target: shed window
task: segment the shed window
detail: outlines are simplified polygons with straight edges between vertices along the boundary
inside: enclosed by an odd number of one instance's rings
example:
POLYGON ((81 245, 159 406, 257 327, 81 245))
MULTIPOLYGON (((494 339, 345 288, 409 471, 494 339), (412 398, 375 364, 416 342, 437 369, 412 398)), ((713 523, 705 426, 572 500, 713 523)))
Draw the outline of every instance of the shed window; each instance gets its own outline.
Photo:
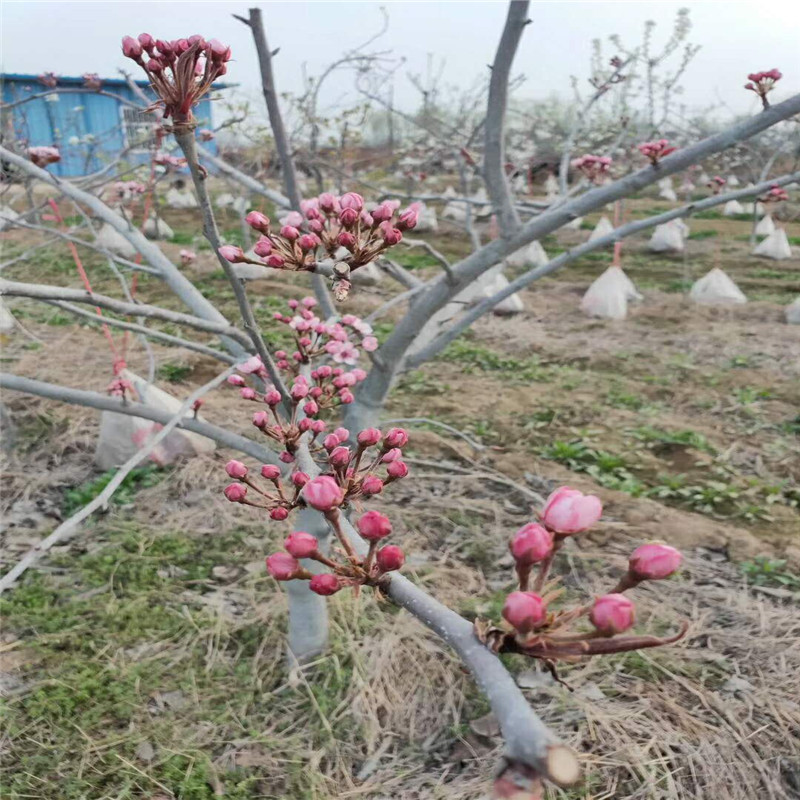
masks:
POLYGON ((122 120, 126 146, 135 151, 141 151, 151 149, 155 143, 155 124, 153 115, 145 113, 138 109, 121 106, 122 120))

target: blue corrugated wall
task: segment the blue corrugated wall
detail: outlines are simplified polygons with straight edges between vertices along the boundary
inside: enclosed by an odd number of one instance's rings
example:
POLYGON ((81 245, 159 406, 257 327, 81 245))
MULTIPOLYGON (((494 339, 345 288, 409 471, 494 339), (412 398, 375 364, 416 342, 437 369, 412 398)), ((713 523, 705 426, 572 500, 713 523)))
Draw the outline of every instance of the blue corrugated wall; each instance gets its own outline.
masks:
MULTIPOLYGON (((58 94, 36 99, 9 110, 10 119, 5 119, 5 136, 26 142, 28 146, 57 145, 62 155, 61 161, 48 167, 54 173, 63 176, 78 176, 99 170, 119 153, 126 145, 122 122, 122 109, 124 104, 115 98, 90 92, 76 92, 62 91, 58 94)), ((39 83, 35 75, 0 75, 3 86, 2 96, 5 103, 12 103, 31 95, 46 92, 46 87, 39 83)), ((114 79, 104 82, 104 90, 137 104, 141 102, 124 82, 114 79)), ((213 128, 211 102, 206 98, 193 110, 201 128, 213 128)), ((148 152, 132 152, 125 157, 133 164, 150 161, 148 152)), ((67 90, 81 87, 81 79, 60 79, 58 89, 67 90)), ((203 146, 217 152, 213 141, 203 146)), ((169 137, 166 141, 168 150, 171 143, 169 137)), ((144 90, 150 95, 149 87, 144 90)))

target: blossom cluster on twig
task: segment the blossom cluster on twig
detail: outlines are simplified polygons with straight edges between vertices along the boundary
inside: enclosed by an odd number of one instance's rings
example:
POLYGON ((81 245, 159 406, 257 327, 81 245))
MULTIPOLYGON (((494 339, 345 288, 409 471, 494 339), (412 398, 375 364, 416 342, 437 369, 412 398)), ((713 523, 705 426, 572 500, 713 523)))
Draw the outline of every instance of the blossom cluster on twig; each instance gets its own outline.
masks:
POLYGON ((578 170, 592 183, 598 185, 608 178, 612 161, 611 157, 605 157, 589 154, 584 155, 571 161, 572 168, 578 170))
POLYGON ((58 162, 62 159, 58 148, 53 146, 36 146, 27 148, 27 153, 30 160, 37 166, 43 168, 50 164, 58 162))
POLYGON ((354 192, 348 192, 338 197, 329 193, 301 201, 301 211, 293 211, 279 220, 279 227, 275 231, 269 218, 259 211, 251 211, 246 218, 247 224, 261 235, 253 249, 256 258, 250 258, 239 246, 225 245, 219 249, 220 256, 232 263, 247 263, 294 271, 315 271, 322 251, 335 262, 333 268, 333 291, 338 300, 345 300, 351 287, 350 277, 355 270, 370 263, 387 250, 402 240, 403 232, 415 228, 420 209, 416 203, 398 214, 399 201, 386 200, 368 211, 362 196, 354 192))
POLYGON ((569 608, 552 609, 551 605, 561 594, 557 580, 548 580, 555 556, 569 537, 590 529, 600 518, 603 509, 600 499, 568 487, 560 487, 549 496, 538 520, 522 527, 510 541, 510 551, 515 561, 519 590, 507 595, 502 611, 507 627, 497 628, 476 620, 476 634, 495 652, 515 652, 542 660, 554 673, 556 661, 570 661, 582 656, 620 652, 672 643, 685 634, 685 625, 675 636, 664 638, 649 636, 617 636, 631 629, 635 620, 635 605, 624 593, 643 581, 664 579, 676 572, 683 560, 680 552, 666 544, 652 543, 639 546, 630 557, 628 570, 611 590, 590 603, 569 608), (592 630, 576 631, 573 625, 587 617, 592 630))
POLYGON ((759 198, 760 201, 764 203, 774 203, 788 201, 789 196, 786 190, 779 186, 772 186, 764 195, 759 198))
POLYGON ((712 190, 713 195, 718 195, 722 190, 727 183, 725 179, 718 175, 711 178, 706 185, 712 190))
POLYGON ((191 109, 210 89, 213 82, 227 71, 226 63, 231 59, 231 48, 214 39, 207 41, 200 35, 169 41, 157 39, 147 33, 142 33, 136 38, 125 36, 122 41, 122 51, 125 56, 132 59, 144 69, 158 98, 157 105, 163 106, 163 118, 172 118, 177 125, 192 125, 191 109))
POLYGON ((772 91, 777 81, 782 78, 782 73, 777 69, 748 74, 748 82, 743 88, 754 92, 761 98, 762 104, 765 109, 769 107, 769 103, 767 97, 768 93, 772 91))
POLYGON ((656 141, 647 142, 637 145, 637 149, 646 157, 655 168, 660 160, 675 151, 678 147, 672 146, 671 147, 667 139, 661 139, 656 141))

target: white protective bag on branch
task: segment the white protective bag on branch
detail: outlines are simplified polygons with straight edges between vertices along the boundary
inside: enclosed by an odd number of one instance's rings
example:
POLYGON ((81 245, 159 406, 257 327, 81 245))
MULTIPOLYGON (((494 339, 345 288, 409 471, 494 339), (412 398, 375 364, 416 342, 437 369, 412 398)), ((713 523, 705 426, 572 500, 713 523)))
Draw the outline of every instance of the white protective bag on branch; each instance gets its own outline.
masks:
POLYGON ((756 224, 755 233, 758 236, 770 236, 776 229, 771 215, 767 214, 756 224))
POLYGON ((163 240, 170 239, 175 235, 172 229, 163 219, 158 218, 152 214, 146 221, 143 227, 143 231, 146 236, 151 239, 163 240))
POLYGON ((689 296, 695 302, 709 305, 746 303, 747 299, 732 279, 721 268, 714 268, 705 275, 696 281, 691 288, 689 296))
POLYGON ((423 203, 419 203, 419 214, 417 223, 413 230, 418 233, 436 233, 439 229, 437 216, 435 208, 428 206, 423 203))
POLYGON ((732 174, 728 176, 727 181, 727 186, 732 188, 736 188, 741 185, 740 181, 737 176, 732 174))
POLYGON ((546 197, 546 199, 551 200, 556 199, 559 195, 559 183, 556 177, 551 172, 547 177, 544 186, 546 197))
POLYGON ((10 225, 10 221, 18 219, 19 215, 14 209, 7 205, 0 206, 0 232, 10 225))
POLYGON ((166 194, 165 200, 168 207, 174 209, 191 209, 198 208, 198 203, 196 198, 192 192, 188 190, 181 191, 176 188, 171 188, 166 194))
POLYGON ((249 204, 247 199, 243 197, 234 197, 234 195, 229 193, 223 193, 217 197, 215 204, 217 208, 224 209, 231 209, 241 214, 247 210, 249 204))
POLYGON ((485 188, 481 187, 471 198, 476 203, 484 203, 487 205, 474 205, 474 212, 477 214, 484 215, 491 212, 491 205, 488 204, 488 196, 485 188))
POLYGON ((132 259, 136 254, 136 248, 120 233, 108 223, 103 223, 94 240, 98 246, 125 258, 132 259))
POLYGON ((7 335, 15 331, 16 325, 14 318, 4 301, 0 297, 0 335, 7 335))
POLYGON ((658 197, 671 202, 677 201, 677 196, 673 186, 672 177, 666 177, 657 182, 659 190, 658 197))
POLYGON ((704 170, 698 177, 698 185, 702 186, 706 186, 712 178, 704 170))
POLYGON ((648 245, 648 249, 652 252, 683 252, 685 240, 684 232, 678 224, 676 219, 667 223, 656 226, 650 239, 648 245))
POLYGON ((584 295, 581 301, 581 310, 587 315, 600 318, 621 320, 626 318, 628 299, 641 298, 632 283, 620 267, 612 265, 594 281, 584 295))
MULTIPOLYGON (((94 460, 100 469, 107 470, 124 464, 160 430, 162 426, 149 420, 104 410, 101 415, 100 432, 94 460)), ((216 446, 214 441, 193 432, 174 429, 153 451, 150 458, 160 465, 171 464, 179 458, 212 452, 216 446)), ((178 412, 182 404, 177 398, 148 383, 130 370, 121 370, 119 377, 130 382, 134 386, 133 400, 173 415, 178 412)), ((189 411, 186 416, 191 417, 193 412, 189 411)))
POLYGON ((731 216, 745 213, 744 209, 741 204, 736 200, 729 200, 725 205, 723 209, 723 215, 727 216, 731 216))
POLYGON ((581 229, 581 226, 583 221, 583 217, 578 217, 573 220, 565 224, 562 228, 569 230, 577 230, 581 229))
POLYGON ((358 268, 351 273, 350 281, 355 285, 366 286, 373 286, 382 281, 384 276, 382 272, 375 262, 371 262, 358 268))
POLYGON ((761 243, 757 245, 753 251, 753 255, 760 256, 776 260, 784 260, 792 257, 792 251, 784 228, 776 228, 773 232, 764 239, 761 243))
POLYGON ((529 269, 541 266, 549 262, 549 257, 539 241, 534 241, 513 253, 506 258, 506 263, 510 266, 516 268, 525 268, 529 269))
POLYGON ((443 192, 442 196, 446 198, 454 198, 458 196, 458 195, 455 189, 452 185, 448 185, 443 192))
POLYGON ((446 205, 442 213, 443 218, 450 219, 454 221, 454 222, 465 223, 467 219, 467 214, 465 206, 463 202, 455 201, 449 201, 446 205))
POLYGON ((591 242, 603 237, 613 232, 614 228, 608 217, 602 216, 596 225, 589 237, 588 241, 591 242))
POLYGON ((787 323, 800 325, 800 295, 785 309, 785 315, 787 323))

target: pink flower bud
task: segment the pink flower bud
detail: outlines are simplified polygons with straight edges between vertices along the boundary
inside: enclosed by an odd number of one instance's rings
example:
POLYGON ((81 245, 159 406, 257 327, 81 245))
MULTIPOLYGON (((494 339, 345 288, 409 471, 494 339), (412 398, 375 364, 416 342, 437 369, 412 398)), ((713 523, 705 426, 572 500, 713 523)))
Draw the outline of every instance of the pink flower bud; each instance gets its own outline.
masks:
POLYGON ((510 550, 517 563, 523 566, 529 566, 545 559, 553 552, 553 534, 542 526, 535 523, 529 523, 518 530, 510 544, 510 550))
POLYGON ((312 535, 308 533, 298 531, 290 534, 284 541, 284 547, 289 554, 296 558, 307 558, 316 552, 318 547, 318 540, 312 535))
POLYGON ((355 378, 356 382, 360 382, 366 379, 367 374, 364 370, 359 368, 354 368, 356 369, 351 370, 350 374, 355 378))
MULTIPOLYGON (((372 336, 366 336, 362 341, 362 345, 363 349, 367 352, 371 352, 375 351, 378 347, 378 341, 376 337, 372 336)), ((362 380, 367 376, 364 372, 364 378, 358 379, 356 380, 362 380)), ((357 371, 362 374, 363 370, 362 370, 357 371)), ((353 373, 354 375, 356 371, 354 369, 353 373)))
POLYGON ((267 258, 271 254, 273 246, 271 240, 264 236, 263 236, 255 243, 254 250, 255 254, 262 258, 267 258))
POLYGON ((239 479, 243 478, 247 475, 248 471, 247 467, 242 462, 235 460, 230 460, 225 467, 226 473, 232 478, 239 479))
POLYGON ((266 480, 274 481, 280 478, 281 472, 280 468, 276 465, 270 465, 266 464, 262 466, 260 472, 263 478, 268 479, 266 480))
POLYGON ((346 228, 353 227, 358 219, 358 212, 353 209, 347 208, 340 213, 339 218, 340 224, 346 228))
POLYGON ((360 212, 364 205, 364 201, 362 196, 354 192, 348 192, 339 197, 339 204, 342 209, 351 209, 357 212, 360 212))
POLYGON ((387 473, 390 477, 397 479, 403 478, 407 476, 409 472, 408 466, 402 460, 396 460, 388 464, 387 473))
POLYGON ((258 411, 253 414, 252 420, 252 424, 256 427, 261 429, 265 429, 269 424, 269 418, 267 412, 263 411, 258 411))
POLYGON ((364 495, 371 495, 378 494, 382 491, 384 484, 382 480, 376 476, 368 475, 362 481, 361 486, 361 490, 364 495))
POLYGON ((284 238, 294 242, 297 238, 301 235, 296 227, 289 225, 284 225, 280 230, 280 235, 284 238))
POLYGON ((300 400, 306 397, 310 388, 304 383, 299 382, 295 382, 290 390, 290 394, 293 400, 300 400))
POLYGON ((151 50, 155 45, 155 40, 150 34, 146 33, 142 33, 136 38, 140 44, 144 49, 151 50))
POLYGON ((255 390, 249 387, 245 387, 240 390, 240 395, 242 399, 249 400, 253 400, 256 398, 256 394, 255 390))
POLYGON ((353 252, 357 241, 355 236, 351 233, 346 231, 339 234, 337 238, 337 243, 341 246, 353 252))
POLYGON ((270 221, 268 217, 262 213, 257 211, 252 211, 246 215, 245 220, 249 226, 262 233, 266 233, 269 231, 270 221))
POLYGON ((247 493, 247 487, 241 484, 235 483, 227 485, 223 491, 226 498, 231 502, 235 502, 240 503, 244 501, 247 493))
POLYGON ((338 202, 335 196, 329 193, 321 193, 318 198, 319 208, 326 213, 331 213, 337 209, 338 202))
POLYGON ((311 232, 317 235, 321 234, 324 229, 324 225, 321 220, 315 219, 311 219, 308 223, 308 227, 311 232))
POLYGON ((237 365, 237 369, 244 374, 250 374, 260 372, 265 368, 259 355, 254 355, 241 364, 237 365))
POLYGON ((339 399, 342 404, 350 404, 354 402, 354 396, 352 392, 348 389, 342 389, 338 394, 339 399))
POLYGON ((404 429, 400 428, 391 428, 383 440, 383 445, 384 449, 401 448, 405 446, 408 442, 409 438, 408 432, 404 429))
POLYGON ((264 402, 270 406, 274 406, 278 405, 281 401, 281 394, 276 390, 274 389, 267 392, 264 396, 264 402))
POLYGON ((402 239, 402 232, 395 228, 388 227, 383 230, 383 238, 385 243, 390 246, 393 246, 399 243, 402 239))
POLYGON ((302 496, 306 503, 318 511, 330 511, 340 505, 343 501, 344 497, 341 489, 333 478, 329 476, 320 476, 308 482, 303 488, 302 496))
POLYGON ((390 463, 395 461, 402 457, 402 451, 398 448, 392 448, 384 454, 381 458, 381 463, 390 463))
POLYGON ((381 439, 382 434, 380 430, 376 428, 369 428, 359 432, 357 439, 358 443, 364 446, 375 446, 381 439))
POLYGON ((349 438, 350 434, 349 430, 343 427, 340 427, 334 430, 334 434, 338 439, 340 443, 346 442, 349 438))
POLYGON ((241 387, 245 385, 245 380, 239 375, 232 375, 228 377, 227 382, 231 385, 241 387))
POLYGON ((125 36, 122 40, 122 51, 125 56, 132 59, 137 60, 141 57, 143 50, 141 44, 137 40, 130 36, 125 36))
POLYGON ((297 488, 301 488, 307 484, 310 479, 309 475, 301 471, 297 471, 292 474, 291 478, 292 482, 297 488))
POLYGON ((315 249, 317 246, 318 241, 317 237, 311 234, 302 234, 298 240, 298 244, 303 251, 309 251, 315 249))
POLYGON ((391 534, 392 528, 390 520, 382 514, 374 510, 367 512, 360 517, 357 524, 358 530, 362 537, 369 541, 374 541, 382 539, 391 534))
POLYGON ((293 454, 287 451, 283 451, 278 455, 279 460, 284 463, 289 464, 294 462, 295 458, 293 454))
POLYGON ((219 255, 227 261, 231 263, 239 263, 247 261, 245 255, 241 247, 230 245, 224 245, 219 248, 219 255))
POLYGON ((268 266, 278 269, 282 268, 285 264, 285 259, 277 254, 273 254, 267 258, 267 262, 268 266))
POLYGON ((374 221, 379 223, 390 220, 393 217, 394 209, 391 204, 384 202, 371 211, 371 215, 374 221))
POLYGON ((520 633, 529 633, 542 624, 546 618, 546 607, 542 597, 532 592, 518 592, 508 594, 501 615, 520 633))
POLYGON ((642 545, 635 549, 629 560, 629 570, 634 577, 640 580, 658 580, 668 577, 678 570, 682 561, 682 554, 673 547, 658 543, 650 543, 642 545))
POLYGON ((542 521, 552 531, 562 534, 574 534, 588 529, 598 521, 602 513, 602 503, 598 497, 591 495, 585 495, 581 492, 567 487, 561 487, 549 495, 541 515, 542 521))
POLYGON ((635 611, 633 602, 623 594, 611 593, 596 599, 590 613, 590 621, 603 636, 612 636, 627 630, 634 625, 635 611))
POLYGON ((298 422, 298 428, 301 433, 304 433, 310 430, 311 425, 311 421, 309 418, 305 417, 298 422))
POLYGON ((351 456, 350 448, 340 445, 333 449, 334 450, 330 453, 329 460, 330 464, 334 466, 344 466, 348 464, 351 456))
POLYGON ((393 545, 388 545, 378 550, 376 554, 376 561, 381 572, 385 572, 397 570, 403 566, 405 558, 403 551, 400 547, 393 545))
POLYGON ((269 574, 277 580, 284 581, 292 579, 301 568, 297 559, 288 553, 284 552, 278 552, 267 557, 266 564, 269 574))
POLYGON ((303 410, 306 415, 310 417, 315 416, 319 412, 319 408, 318 404, 314 400, 310 400, 303 406, 303 410))
POLYGON ((342 588, 338 577, 330 573, 320 573, 322 574, 313 575, 309 583, 310 590, 322 596, 329 596, 334 594, 342 588))
POLYGON ((338 437, 334 434, 329 434, 324 438, 323 442, 323 446, 326 450, 330 451, 339 446, 340 443, 338 437))
POLYGON ((397 223, 397 228, 401 231, 412 229, 417 225, 419 214, 416 208, 411 207, 400 213, 397 223))
POLYGON ((289 513, 287 509, 283 507, 277 507, 270 510, 269 514, 271 519, 278 521, 283 521, 287 518, 289 513))
POLYGON ((311 425, 311 429, 316 435, 325 431, 327 426, 325 420, 313 420, 311 425))

